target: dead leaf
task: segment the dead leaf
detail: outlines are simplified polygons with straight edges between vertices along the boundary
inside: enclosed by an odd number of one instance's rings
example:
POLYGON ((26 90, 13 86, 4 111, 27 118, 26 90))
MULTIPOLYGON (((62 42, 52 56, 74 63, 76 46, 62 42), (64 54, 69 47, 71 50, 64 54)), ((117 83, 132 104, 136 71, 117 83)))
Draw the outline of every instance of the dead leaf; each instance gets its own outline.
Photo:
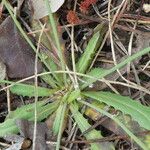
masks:
MULTIPOLYGON (((138 125, 136 121, 133 121, 131 117, 127 115, 124 115, 118 112, 117 116, 115 117, 122 122, 128 129, 134 133, 141 132, 144 130, 138 125)), ((126 135, 126 132, 115 122, 109 118, 105 120, 101 123, 101 125, 110 131, 117 135, 122 135, 122 136, 126 135)))
POLYGON ((24 149, 22 150, 26 149, 26 150, 30 148, 32 144, 32 141, 29 139, 25 138, 20 135, 12 134, 13 135, 8 135, 4 137, 5 140, 11 142, 13 142, 13 144, 8 148, 5 150, 17 150, 24 149))
MULTIPOLYGON (((36 148, 34 149, 39 150, 49 150, 47 143, 46 145, 46 140, 50 139, 50 135, 51 135, 50 131, 45 123, 37 123, 37 127, 36 142, 36 148)), ((22 119, 18 120, 17 119, 16 123, 20 131, 21 136, 22 136, 31 140, 33 140, 34 123, 35 122, 30 122, 26 120, 20 120, 22 119)), ((33 147, 29 148, 32 149, 32 148, 33 147)))
MULTIPOLYGON (((34 74, 35 56, 34 52, 26 41, 20 34, 11 17, 7 17, 3 22, 0 27, 0 57, 7 68, 7 76, 11 78, 22 78, 30 76, 34 74)), ((41 72, 42 70, 42 65, 39 61, 38 63, 38 72, 41 72)))
POLYGON ((22 146, 24 139, 25 138, 18 135, 12 134, 14 135, 9 135, 4 137, 5 139, 6 140, 12 142, 16 142, 14 143, 8 148, 5 150, 20 150, 22 146))
MULTIPOLYGON (((36 19, 40 19, 48 15, 48 12, 45 1, 41 0, 31 0, 34 12, 33 18, 36 19)), ((63 4, 65 0, 49 0, 50 5, 52 13, 56 12, 63 4)))

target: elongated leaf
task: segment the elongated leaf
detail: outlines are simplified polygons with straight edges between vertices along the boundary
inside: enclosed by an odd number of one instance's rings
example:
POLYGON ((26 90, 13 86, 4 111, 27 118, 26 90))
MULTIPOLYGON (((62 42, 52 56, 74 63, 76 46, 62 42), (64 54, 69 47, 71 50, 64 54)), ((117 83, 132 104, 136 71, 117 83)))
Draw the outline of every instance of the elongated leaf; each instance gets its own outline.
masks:
MULTIPOLYGON (((52 81, 51 78, 52 78, 51 75, 45 75, 45 79, 49 82, 47 83, 51 83, 51 86, 56 86, 55 83, 57 81, 58 81, 57 83, 59 86, 59 83, 63 83, 61 79, 62 79, 62 75, 60 74, 54 74, 53 71, 55 71, 59 70, 57 65, 55 64, 59 64, 59 60, 56 59, 58 59, 57 56, 57 52, 53 47, 51 44, 49 39, 52 39, 50 40, 54 41, 53 37, 53 33, 52 35, 51 31, 47 31, 43 33, 41 39, 41 44, 42 44, 44 49, 48 49, 46 51, 42 51, 41 53, 42 59, 41 61, 45 61, 47 64, 49 68, 49 69, 52 73, 52 74, 56 80, 55 82, 54 78, 52 81), (61 76, 61 78, 60 78, 56 76, 61 76), (53 57, 51 56, 52 54, 53 56, 53 57), (50 78, 47 78, 48 77, 50 78)), ((32 30, 36 31, 37 30, 41 30, 41 23, 39 21, 33 20, 32 23, 32 30)), ((38 32, 36 34, 36 40, 38 40, 40 36, 40 34, 42 33, 38 32)), ((47 23, 46 28, 52 28, 49 25, 49 23, 48 25, 47 23)), ((45 23, 42 24, 44 24, 48 22, 46 20, 45 23)), ((42 4, 45 5, 45 3, 42 4)), ((60 37, 60 32, 59 35, 60 37)))
POLYGON ((54 62, 53 58, 48 57, 46 60, 46 61, 50 68, 51 69, 53 77, 56 79, 57 83, 58 86, 59 84, 60 88, 63 84, 63 78, 62 74, 56 74, 52 72, 57 71, 59 70, 59 68, 55 62, 54 62))
POLYGON ((91 39, 90 40, 83 54, 79 60, 76 65, 77 71, 81 73, 85 73, 89 66, 94 56, 96 51, 101 44, 103 40, 103 38, 106 32, 106 28, 107 28, 103 23, 99 25, 99 31, 95 33, 91 39))
POLYGON ((51 75, 44 75, 42 76, 41 77, 42 81, 43 80, 53 88, 57 88, 56 84, 54 80, 51 75))
POLYGON ((82 94, 85 96, 92 98, 101 102, 103 102, 108 105, 113 107, 118 110, 126 114, 128 114, 143 127, 146 129, 150 130, 150 108, 146 106, 144 106, 138 102, 134 101, 128 97, 123 96, 115 94, 108 92, 83 92, 82 94))
POLYGON ((81 80, 85 81, 85 83, 81 84, 81 89, 83 89, 95 82, 97 79, 100 79, 101 75, 106 72, 108 71, 105 69, 99 68, 95 68, 93 69, 85 75, 91 76, 89 77, 85 77, 81 80))
POLYGON ((89 85, 97 80, 102 78, 110 74, 111 74, 116 71, 116 70, 121 68, 126 65, 130 62, 138 58, 139 57, 140 57, 150 52, 150 47, 146 48, 134 54, 118 64, 110 69, 106 70, 105 71, 101 73, 101 69, 100 68, 99 77, 98 75, 98 71, 96 76, 98 76, 97 79, 95 77, 95 81, 93 80, 92 79, 91 83, 86 83, 82 86, 82 90, 85 86, 86 87, 89 85))
POLYGON ((70 94, 67 100, 69 104, 70 103, 73 102, 75 100, 80 97, 80 91, 81 90, 77 89, 72 92, 70 94))
POLYGON ((92 108, 105 115, 113 120, 119 125, 120 125, 120 126, 131 138, 132 139, 144 150, 149 150, 142 141, 131 132, 121 121, 117 119, 118 118, 104 110, 93 105, 87 102, 80 100, 81 103, 86 105, 92 108))
MULTIPOLYGON (((31 85, 23 84, 18 84, 13 86, 10 88, 10 90, 11 92, 18 95, 27 96, 31 97, 35 96, 35 86, 31 85)), ((38 96, 49 96, 56 92, 58 90, 54 89, 50 89, 42 87, 39 87, 37 88, 38 92, 38 96)))
POLYGON ((57 122, 55 123, 60 123, 58 125, 56 124, 59 128, 58 131, 57 142, 56 146, 56 150, 59 150, 60 148, 61 137, 62 137, 64 123, 67 121, 65 121, 66 117, 66 114, 65 116, 66 113, 65 114, 66 110, 67 104, 65 103, 64 102, 63 107, 60 115, 60 119, 59 116, 57 116, 58 118, 56 118, 57 122), (59 118, 60 120, 57 119, 59 118))
MULTIPOLYGON (((57 25, 56 24, 56 20, 55 20, 53 15, 52 15, 50 6, 49 1, 50 0, 45 0, 45 4, 46 4, 49 15, 49 20, 51 28, 52 34, 53 34, 53 38, 56 44, 57 49, 57 53, 60 60, 61 69, 64 71, 66 67, 65 60, 61 45, 58 33, 57 25)), ((63 79, 65 80, 63 80, 65 84, 67 83, 66 74, 63 74, 63 79)))
MULTIPOLYGON (((34 119, 34 104, 28 104, 30 105, 26 105, 21 107, 10 113, 9 117, 8 115, 6 121, 5 120, 3 124, 2 122, 0 125, 0 137, 4 136, 9 134, 18 133, 19 131, 15 123, 16 120, 19 119, 26 119, 30 121, 33 121, 34 119)), ((54 111, 56 110, 58 102, 57 104, 56 102, 54 103, 49 104, 45 105, 44 106, 45 102, 44 103, 42 102, 38 102, 37 107, 37 120, 40 121, 44 119, 54 111)))
MULTIPOLYGON (((70 107, 72 113, 76 123, 77 123, 81 131, 82 132, 83 132, 90 128, 91 127, 87 120, 87 119, 84 118, 82 114, 78 111, 78 107, 77 104, 71 104, 70 107)), ((111 144, 110 142, 109 144, 107 143, 109 145, 105 146, 101 144, 91 144, 91 149, 94 150, 105 150, 109 149, 110 150, 114 149, 112 145, 111 144)), ((97 131, 94 129, 93 130, 89 132, 84 136, 88 139, 91 139, 102 138, 102 137, 101 133, 97 131)))
MULTIPOLYGON (((37 117, 38 121, 40 121, 46 118, 50 115, 55 111, 56 111, 57 107, 58 109, 58 104, 59 104, 56 100, 56 102, 51 103, 44 106, 38 108, 37 114, 38 118, 37 117)), ((35 116, 34 116, 30 118, 29 121, 34 121, 35 116)))
POLYGON ((62 105, 60 105, 57 110, 56 113, 55 121, 54 122, 53 127, 53 131, 54 135, 57 135, 59 131, 61 118, 62 118, 62 113, 64 109, 64 106, 62 105))

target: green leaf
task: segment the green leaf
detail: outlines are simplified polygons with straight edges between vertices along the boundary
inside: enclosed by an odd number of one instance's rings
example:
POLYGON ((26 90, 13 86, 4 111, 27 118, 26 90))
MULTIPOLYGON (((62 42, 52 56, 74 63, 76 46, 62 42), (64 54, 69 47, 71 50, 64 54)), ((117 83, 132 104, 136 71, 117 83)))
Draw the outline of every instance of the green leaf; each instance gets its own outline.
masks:
MULTIPOLYGON (((91 127, 92 126, 88 123, 87 118, 86 120, 83 116, 83 114, 81 114, 78 110, 78 105, 76 104, 71 104, 70 107, 70 109, 72 113, 76 123, 77 123, 82 133, 91 127)), ((100 138, 98 139, 102 138, 102 137, 101 133, 97 131, 94 129, 93 130, 89 132, 86 134, 85 135, 86 138, 89 139, 95 139, 100 138)), ((91 145, 91 149, 94 150, 106 150, 108 147, 107 148, 105 147, 101 144, 92 143, 91 145)), ((110 144, 109 146, 111 147, 110 150, 114 149, 111 144, 112 143, 108 143, 110 144)))
POLYGON ((144 142, 149 150, 150 148, 150 133, 146 134, 144 138, 144 142))
POLYGON ((150 130, 150 108, 139 103, 140 102, 134 101, 131 98, 115 94, 108 92, 84 92, 82 93, 85 97, 86 96, 104 103, 115 108, 115 109, 119 110, 124 113, 129 115, 143 127, 146 129, 150 130))
MULTIPOLYGON (((65 60, 62 49, 59 37, 57 28, 56 21, 54 18, 53 14, 51 12, 50 3, 49 5, 49 0, 45 0, 45 4, 47 7, 48 12, 49 16, 49 21, 51 28, 52 33, 51 31, 52 35, 53 34, 52 38, 54 41, 56 45, 57 51, 58 56, 60 60, 61 69, 64 71, 65 71, 66 63, 65 65, 65 60)), ((63 80, 65 84, 67 83, 66 74, 63 74, 63 79, 65 80, 63 80)))
POLYGON ((95 82, 97 79, 100 79, 102 74, 108 71, 106 69, 98 68, 93 68, 93 69, 85 75, 89 76, 90 77, 85 77, 81 80, 85 81, 85 83, 81 84, 81 89, 83 89, 95 82))
POLYGON ((77 89, 73 91, 69 94, 68 100, 67 98, 68 103, 70 103, 80 97, 80 91, 81 90, 77 89))
POLYGON ((86 105, 87 106, 91 107, 92 108, 105 115, 113 120, 119 125, 120 125, 120 126, 131 138, 132 139, 144 150, 149 150, 142 141, 129 130, 121 121, 117 119, 117 117, 111 114, 106 111, 95 106, 90 104, 91 103, 89 103, 85 101, 80 100, 79 102, 86 105))
POLYGON ((77 71, 81 73, 85 73, 85 72, 87 69, 92 59, 94 54, 95 54, 95 52, 97 49, 97 43, 99 40, 100 34, 98 31, 97 34, 96 32, 90 40, 85 50, 85 51, 81 57, 76 65, 77 71))
POLYGON ((60 148, 61 137, 63 132, 63 128, 64 122, 66 115, 65 117, 67 106, 66 102, 65 104, 64 102, 63 106, 60 116, 61 117, 56 116, 60 119, 59 121, 56 117, 57 122, 55 122, 59 124, 58 125, 56 124, 59 128, 58 131, 57 141, 56 146, 56 150, 59 150, 60 148))
POLYGON ((96 78, 95 76, 95 81, 94 79, 90 82, 92 83, 84 83, 86 84, 82 85, 82 89, 86 87, 97 80, 102 78, 113 73, 114 72, 118 69, 120 69, 126 65, 130 62, 138 58, 138 57, 142 57, 141 56, 146 54, 150 52, 150 47, 146 48, 130 56, 123 61, 111 68, 106 70, 103 72, 102 73, 100 68, 99 77, 98 75, 98 71, 96 76, 97 76, 98 76, 96 80, 96 78))
MULTIPOLYGON (((34 110, 35 104, 28 104, 30 105, 26 105, 16 109, 16 110, 10 113, 11 114, 7 116, 6 120, 2 123, 0 125, 0 137, 4 137, 3 136, 15 133, 18 133, 19 131, 15 123, 16 120, 19 119, 26 119, 30 121, 33 121, 34 119, 34 110)), ((37 105, 37 120, 40 121, 44 119, 49 115, 55 111, 58 105, 58 103, 56 103, 56 102, 45 105, 45 102, 38 102, 37 105)))
MULTIPOLYGON (((62 74, 57 74, 52 72, 54 72, 59 70, 59 68, 54 61, 52 57, 50 58, 49 56, 46 60, 46 61, 50 68, 51 69, 53 77, 56 79, 57 83, 60 87, 63 85, 63 78, 62 74)), ((59 62, 59 61, 58 60, 58 62, 59 62)))
MULTIPOLYGON (((57 67, 55 63, 54 62, 54 58, 49 54, 53 53, 57 53, 58 52, 54 51, 49 40, 50 37, 51 39, 51 32, 49 31, 47 32, 45 34, 45 31, 42 35, 41 40, 41 44, 45 46, 47 50, 45 51, 41 51, 41 55, 42 57, 41 61, 46 62, 49 69, 52 73, 53 76, 55 77, 53 78, 52 77, 51 75, 45 75, 40 77, 44 79, 42 80, 46 80, 46 82, 52 86, 54 88, 56 87, 56 82, 57 80, 58 81, 57 84, 58 82, 59 84, 59 80, 58 80, 57 79, 57 74, 55 74, 52 72, 58 70, 58 65, 57 67), (56 80, 56 81, 53 79, 55 78, 56 80)), ((35 20, 33 20, 32 23, 32 30, 36 31, 37 30, 41 30, 41 23, 39 21, 35 20)), ((41 33, 39 32, 35 33, 36 36, 35 37, 38 42, 41 33)), ((50 28, 48 25, 45 27, 50 28)), ((45 6, 45 3, 42 4, 45 6)), ((60 84, 61 83, 63 82, 60 82, 60 84)))
POLYGON ((44 75, 40 77, 42 80, 43 80, 53 88, 57 88, 54 78, 52 78, 52 76, 48 74, 46 75, 44 75))
POLYGON ((54 135, 57 135, 59 131, 60 127, 61 117, 62 119, 62 113, 64 110, 64 105, 60 105, 57 110, 56 112, 56 116, 53 124, 53 131, 54 135))
MULTIPOLYGON (((31 85, 23 84, 18 83, 20 84, 13 85, 10 89, 11 92, 18 95, 27 96, 31 97, 35 96, 35 86, 31 85)), ((50 89, 42 87, 38 87, 37 89, 38 93, 38 96, 41 97, 45 96, 49 96, 56 92, 58 90, 54 89, 50 89)))
POLYGON ((83 54, 77 63, 76 66, 77 71, 81 73, 85 73, 89 66, 92 60, 95 55, 95 51, 96 52, 98 48, 101 44, 103 40, 103 38, 106 32, 107 26, 103 23, 100 24, 96 27, 99 29, 94 29, 99 31, 97 32, 96 32, 90 40, 83 54))
MULTIPOLYGON (((41 121, 46 118, 55 111, 58 107, 58 103, 59 104, 56 100, 56 102, 51 103, 38 108, 37 113, 37 118, 38 116, 37 121, 41 121)), ((30 121, 34 121, 35 117, 36 116, 32 116, 29 120, 30 121)))

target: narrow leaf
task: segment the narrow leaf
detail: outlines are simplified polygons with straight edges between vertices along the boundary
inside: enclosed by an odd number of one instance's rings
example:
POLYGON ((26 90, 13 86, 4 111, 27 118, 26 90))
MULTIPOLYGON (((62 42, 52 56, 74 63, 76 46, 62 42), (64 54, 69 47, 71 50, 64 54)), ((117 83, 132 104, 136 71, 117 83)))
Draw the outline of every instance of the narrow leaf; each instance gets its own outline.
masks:
POLYGON ((53 77, 56 79, 57 83, 58 86, 59 84, 60 88, 63 84, 63 78, 62 74, 56 74, 52 72, 54 72, 59 70, 59 68, 55 62, 54 61, 52 57, 50 58, 49 56, 46 60, 47 63, 51 69, 52 73, 53 77))
POLYGON ((89 42, 86 49, 85 50, 85 51, 81 57, 76 65, 77 71, 81 73, 83 73, 87 70, 87 66, 88 67, 91 60, 93 56, 92 56, 95 52, 96 51, 96 47, 100 34, 98 31, 97 33, 95 33, 89 42))
MULTIPOLYGON (((10 89, 11 92, 18 95, 27 96, 31 97, 35 96, 35 86, 31 85, 23 84, 18 83, 20 84, 13 85, 10 89)), ((56 89, 50 89, 42 87, 39 87, 37 88, 38 92, 38 96, 42 97, 45 96, 49 96, 51 95, 57 91, 56 89)))
MULTIPOLYGON (((49 19, 50 25, 52 30, 51 30, 53 34, 53 38, 56 44, 57 49, 57 53, 61 63, 59 64, 61 64, 61 68, 64 72, 65 68, 65 61, 64 56, 63 54, 61 45, 58 33, 57 28, 56 22, 52 13, 51 12, 50 3, 49 5, 49 0, 45 0, 45 4, 47 7, 47 8, 49 15, 49 19)), ((64 83, 66 84, 67 83, 66 74, 63 74, 64 83)))
POLYGON ((70 103, 74 101, 75 100, 80 97, 80 91, 81 90, 77 89, 73 91, 72 91, 69 96, 67 101, 69 102, 67 103, 70 103))
POLYGON ((100 79, 106 76, 111 74, 117 70, 118 69, 120 69, 126 65, 130 62, 138 58, 139 57, 140 57, 150 52, 150 47, 146 48, 136 53, 131 56, 130 56, 123 61, 116 65, 110 69, 108 69, 103 72, 102 73, 100 68, 99 76, 98 74, 98 72, 96 76, 98 76, 97 79, 95 76, 95 81, 93 78, 89 84, 88 82, 83 85, 82 84, 82 89, 86 87, 92 83, 98 80, 99 79, 100 79))
POLYGON ((90 77, 85 77, 81 80, 85 81, 85 83, 81 84, 81 89, 83 89, 95 82, 96 80, 100 78, 103 73, 107 72, 107 70, 105 69, 99 68, 95 68, 93 69, 85 75, 89 76, 90 77))
POLYGON ((101 44, 103 40, 103 38, 105 34, 106 30, 106 26, 102 23, 99 28, 100 28, 98 32, 96 32, 90 40, 83 54, 79 60, 76 65, 77 71, 81 73, 85 73, 89 66, 94 56, 96 51, 101 44))
MULTIPOLYGON (((87 119, 84 118, 82 114, 78 111, 78 107, 77 104, 71 104, 70 107, 72 113, 76 123, 77 123, 81 131, 82 132, 83 132, 90 128, 92 126, 88 123, 87 119)), ((101 133, 97 131, 94 129, 93 130, 89 132, 86 134, 85 135, 86 138, 89 139, 102 138, 102 137, 101 133)), ((94 150, 106 150, 108 147, 107 148, 105 147, 101 144, 91 144, 91 149, 94 150)), ((111 142, 109 146, 111 147, 110 150, 114 149, 111 144, 111 142)))
MULTIPOLYGON (((10 113, 11 114, 7 116, 6 120, 2 123, 0 125, 0 137, 11 134, 16 133, 20 132, 19 131, 16 125, 15 121, 18 119, 26 119, 30 121, 33 121, 34 119, 34 105, 36 104, 28 104, 30 105, 26 105, 16 109, 16 110, 10 113)), ((44 119, 49 115, 55 111, 57 107, 57 104, 59 103, 54 103, 56 102, 49 104, 45 105, 44 106, 45 102, 38 102, 37 107, 37 117, 38 121, 40 121, 44 119)))
POLYGON ((43 80, 53 88, 57 88, 55 81, 52 77, 53 76, 46 74, 48 75, 44 75, 40 77, 42 80, 43 80))
POLYGON ((59 127, 57 139, 56 150, 59 150, 60 148, 61 137, 62 135, 64 122, 65 120, 65 116, 66 118, 65 114, 67 106, 66 102, 65 104, 64 102, 63 106, 60 116, 59 127))
POLYGON ((83 92, 82 94, 85 96, 92 98, 101 102, 103 102, 108 105, 113 107, 118 110, 119 110, 124 113, 129 115, 143 127, 148 130, 150 130, 150 108, 146 106, 144 106, 138 102, 134 101, 128 97, 123 96, 115 94, 108 92, 83 92))
POLYGON ((91 103, 86 102, 81 100, 80 102, 83 104, 84 104, 92 108, 105 115, 113 120, 119 125, 120 125, 120 126, 131 138, 132 139, 144 150, 149 150, 142 141, 131 132, 121 121, 116 118, 118 117, 116 117, 113 115, 112 115, 106 111, 95 106, 90 104, 91 103))
POLYGON ((54 135, 57 135, 59 131, 61 118, 62 118, 62 114, 64 107, 63 105, 60 105, 57 110, 56 113, 55 122, 54 120, 53 127, 53 131, 54 135))
MULTIPOLYGON (((46 49, 46 51, 41 51, 42 60, 40 61, 45 61, 47 64, 49 68, 49 69, 52 73, 52 74, 56 80, 56 81, 53 78, 53 83, 51 79, 46 81, 48 81, 49 84, 50 82, 53 87, 55 85, 56 87, 55 82, 58 81, 57 84, 62 83, 62 80, 61 83, 57 76, 60 76, 60 74, 58 75, 59 74, 54 74, 53 71, 57 71, 58 69, 59 60, 58 59, 56 53, 57 55, 57 50, 53 48, 52 43, 55 44, 56 43, 53 43, 55 41, 52 33, 50 32, 52 31, 47 31, 43 33, 41 39, 41 44, 42 44, 44 49, 46 49), (51 43, 49 39, 51 39, 53 42, 51 43)), ((41 23, 39 21, 33 20, 32 23, 32 30, 36 31, 37 30, 41 30, 41 23)), ((38 40, 40 36, 40 33, 38 32, 34 35, 36 35, 36 40, 38 40)), ((46 23, 48 22, 46 21, 44 22, 43 23, 43 24, 47 24, 45 27, 46 28, 51 28, 49 24, 46 23)), ((51 77, 51 75, 46 75, 46 80, 47 79, 48 79, 47 77, 51 77)), ((45 6, 45 3, 42 4, 45 6)), ((60 37, 60 34, 59 35, 60 37)), ((61 77, 62 79, 62 76, 61 77)))

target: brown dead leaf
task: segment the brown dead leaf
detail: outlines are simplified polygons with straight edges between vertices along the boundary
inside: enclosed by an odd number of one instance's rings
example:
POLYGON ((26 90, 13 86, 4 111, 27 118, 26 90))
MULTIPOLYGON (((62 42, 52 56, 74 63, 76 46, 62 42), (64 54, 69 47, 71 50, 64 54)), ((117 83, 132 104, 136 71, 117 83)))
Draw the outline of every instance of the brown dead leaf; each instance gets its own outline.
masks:
MULTIPOLYGON (((37 123, 37 127, 36 142, 36 148, 34 149, 39 150, 48 150, 50 149, 46 143, 47 142, 45 141, 50 139, 50 135, 51 135, 50 131, 45 123, 37 123)), ((18 120, 17 119, 16 123, 20 131, 21 136, 22 136, 27 139, 30 139, 32 142, 33 138, 34 124, 34 122, 30 122, 26 120, 20 120, 22 119, 18 120)), ((32 149, 32 148, 33 147, 29 148, 32 149)))
MULTIPOLYGON (((27 120, 19 119, 15 121, 19 129, 20 133, 20 135, 14 135, 16 134, 9 135, 4 137, 6 141, 15 142, 6 150, 21 150, 19 149, 26 150, 31 150, 32 148, 33 133, 34 129, 34 122, 31 122, 27 120)), ((47 125, 44 123, 37 123, 37 128, 36 141, 36 145, 35 149, 38 150, 51 150, 54 148, 51 146, 46 144, 46 140, 50 139, 50 130, 48 130, 47 125)))
MULTIPOLYGON (((132 120, 132 118, 130 116, 126 115, 124 115, 118 112, 118 115, 115 117, 122 122, 128 129, 134 133, 140 132, 144 131, 143 130, 136 121, 132 120)), ((117 135, 122 135, 122 136, 126 135, 126 132, 115 122, 109 118, 105 120, 100 124, 108 130, 112 132, 117 135)))
POLYGON ((14 142, 10 147, 5 150, 20 150, 22 146, 24 139, 24 137, 18 135, 12 134, 13 135, 9 135, 4 137, 6 141, 14 142))
MULTIPOLYGON (((22 78, 30 76, 34 74, 35 56, 34 52, 26 41, 20 34, 11 17, 7 17, 3 22, 0 27, 0 57, 7 68, 7 76, 11 78, 22 78)), ((42 70, 42 65, 39 61, 38 63, 38 72, 41 72, 42 70)))

